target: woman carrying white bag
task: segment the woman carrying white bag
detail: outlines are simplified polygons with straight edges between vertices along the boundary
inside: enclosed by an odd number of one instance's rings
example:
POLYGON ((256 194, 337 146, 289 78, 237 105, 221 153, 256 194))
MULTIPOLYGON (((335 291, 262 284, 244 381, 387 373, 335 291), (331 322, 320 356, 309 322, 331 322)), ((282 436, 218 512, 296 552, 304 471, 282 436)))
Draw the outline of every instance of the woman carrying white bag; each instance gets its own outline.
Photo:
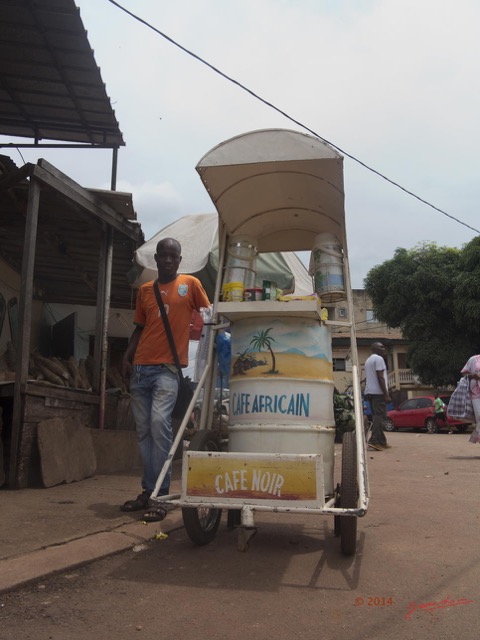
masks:
POLYGON ((469 439, 470 442, 475 443, 480 443, 480 355, 473 355, 467 362, 461 371, 462 376, 466 377, 469 382, 469 386, 470 398, 473 409, 475 419, 476 427, 469 439))

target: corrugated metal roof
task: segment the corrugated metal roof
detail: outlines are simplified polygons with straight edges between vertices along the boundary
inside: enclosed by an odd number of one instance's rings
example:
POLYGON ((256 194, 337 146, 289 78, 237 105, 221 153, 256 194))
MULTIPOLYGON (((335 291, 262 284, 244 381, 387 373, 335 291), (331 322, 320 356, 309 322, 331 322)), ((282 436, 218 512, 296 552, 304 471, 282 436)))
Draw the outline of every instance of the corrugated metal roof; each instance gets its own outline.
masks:
POLYGON ((0 0, 0 134, 44 140, 61 141, 115 147, 125 144, 87 37, 78 9, 73 0, 0 0))

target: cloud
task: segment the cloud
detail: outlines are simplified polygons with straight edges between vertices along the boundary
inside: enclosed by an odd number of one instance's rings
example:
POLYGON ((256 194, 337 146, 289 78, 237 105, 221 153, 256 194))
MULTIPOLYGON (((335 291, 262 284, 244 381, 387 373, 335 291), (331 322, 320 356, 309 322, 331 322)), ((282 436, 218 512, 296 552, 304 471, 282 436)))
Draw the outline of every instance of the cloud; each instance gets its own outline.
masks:
POLYGON ((173 184, 166 182, 155 183, 148 181, 142 183, 134 184, 120 179, 117 186, 117 190, 132 193, 135 210, 141 213, 141 223, 144 234, 147 240, 157 233, 160 230, 183 215, 187 215, 193 211, 187 211, 188 206, 188 202, 176 188, 173 184))
MULTIPOLYGON (((183 0, 159 5, 158 0, 123 0, 123 4, 171 37, 345 151, 430 202, 475 227, 477 218, 480 91, 476 80, 480 75, 480 4, 475 0, 360 0, 356 2, 319 2, 315 0, 243 0, 239 2, 183 0)), ((194 168, 202 156, 223 140, 253 129, 276 127, 301 129, 296 125, 107 2, 76 1, 127 145, 119 154, 118 181, 129 185, 146 237, 182 215, 215 210, 194 168)), ((382 180, 347 156, 344 163, 347 230, 353 284, 360 287, 369 268, 392 256, 397 246, 412 247, 424 240, 460 247, 476 234, 382 180)), ((108 183, 111 159, 102 152, 77 151, 55 163, 83 185, 93 187, 108 183)))

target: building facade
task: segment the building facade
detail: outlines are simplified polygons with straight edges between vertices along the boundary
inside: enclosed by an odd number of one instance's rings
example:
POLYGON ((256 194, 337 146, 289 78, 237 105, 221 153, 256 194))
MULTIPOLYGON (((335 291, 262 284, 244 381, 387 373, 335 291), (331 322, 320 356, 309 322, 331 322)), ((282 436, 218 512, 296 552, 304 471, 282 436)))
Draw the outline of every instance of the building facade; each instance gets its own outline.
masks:
MULTIPOLYGON (((407 358, 408 342, 404 339, 400 330, 391 328, 376 319, 370 298, 363 289, 353 289, 353 320, 356 331, 360 378, 362 391, 364 387, 364 363, 371 353, 371 343, 376 342, 381 342, 385 345, 387 352, 388 381, 393 403, 397 405, 405 399, 418 395, 422 395, 427 391, 431 392, 431 387, 422 384, 418 378, 409 367, 407 358)), ((347 327, 335 326, 332 335, 332 351, 334 383, 340 393, 349 393, 352 389, 352 367, 351 352, 349 346, 349 337, 350 329, 347 327)), ((348 306, 346 301, 342 301, 328 307, 329 319, 350 322, 348 306)))

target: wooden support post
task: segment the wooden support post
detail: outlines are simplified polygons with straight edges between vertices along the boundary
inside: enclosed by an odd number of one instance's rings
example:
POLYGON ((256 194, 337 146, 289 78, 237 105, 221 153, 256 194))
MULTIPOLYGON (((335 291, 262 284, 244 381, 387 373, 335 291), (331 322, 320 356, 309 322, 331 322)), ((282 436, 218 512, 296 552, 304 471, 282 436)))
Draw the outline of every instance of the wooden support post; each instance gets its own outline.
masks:
POLYGON ((94 372, 94 391, 100 395, 100 401, 98 427, 103 430, 105 421, 107 359, 108 343, 108 323, 110 307, 113 249, 113 228, 108 225, 104 231, 99 264, 99 279, 97 293, 97 314, 95 334, 95 340, 94 361, 95 365, 94 372))
POLYGON ((40 183, 32 177, 29 187, 21 278, 21 285, 19 303, 18 330, 17 357, 15 372, 14 401, 12 421, 12 429, 9 476, 9 487, 18 489, 23 483, 19 478, 19 458, 22 436, 22 430, 24 409, 23 402, 28 376, 32 315, 33 280, 38 222, 40 195, 40 183))

